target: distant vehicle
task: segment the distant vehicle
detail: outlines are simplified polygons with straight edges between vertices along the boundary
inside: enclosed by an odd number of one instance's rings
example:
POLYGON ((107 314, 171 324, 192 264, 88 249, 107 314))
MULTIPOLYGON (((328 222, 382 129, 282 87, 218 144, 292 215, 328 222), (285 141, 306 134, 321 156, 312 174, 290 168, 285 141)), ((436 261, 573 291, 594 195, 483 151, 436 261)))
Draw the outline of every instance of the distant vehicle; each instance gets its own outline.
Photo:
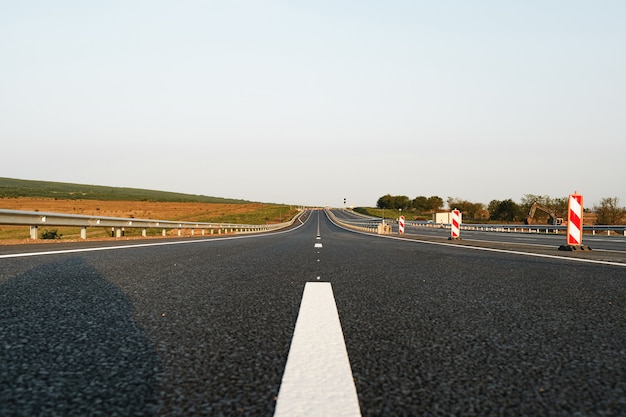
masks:
POLYGON ((546 206, 543 205, 536 201, 530 207, 529 213, 524 223, 527 224, 535 224, 534 216, 537 209, 538 209, 546 213, 550 216, 551 224, 554 225, 562 225, 566 223, 561 217, 557 217, 555 211, 546 206))

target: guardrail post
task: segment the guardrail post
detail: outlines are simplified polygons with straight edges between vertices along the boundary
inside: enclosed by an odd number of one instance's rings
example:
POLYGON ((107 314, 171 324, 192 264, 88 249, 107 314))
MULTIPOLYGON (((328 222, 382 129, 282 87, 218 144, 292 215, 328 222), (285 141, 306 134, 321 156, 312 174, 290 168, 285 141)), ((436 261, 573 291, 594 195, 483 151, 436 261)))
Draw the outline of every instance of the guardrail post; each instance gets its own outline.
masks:
POLYGON ((30 226, 30 238, 35 240, 38 239, 38 226, 34 225, 36 226, 30 226))
POLYGON ((146 228, 142 228, 142 237, 146 237, 147 236, 147 232, 146 228))
POLYGON ((165 237, 167 233, 166 230, 167 229, 162 229, 162 236, 165 237))
POLYGON ((82 227, 80 233, 80 238, 82 239, 86 239, 87 237, 87 229, 86 227, 82 227))

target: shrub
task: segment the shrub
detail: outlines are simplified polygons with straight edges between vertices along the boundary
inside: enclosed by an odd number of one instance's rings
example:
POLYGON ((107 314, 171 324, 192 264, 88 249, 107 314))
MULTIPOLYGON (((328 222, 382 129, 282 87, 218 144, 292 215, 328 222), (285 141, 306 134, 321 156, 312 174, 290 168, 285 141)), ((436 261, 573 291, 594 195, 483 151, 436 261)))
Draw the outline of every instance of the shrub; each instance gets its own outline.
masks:
POLYGON ((57 229, 51 230, 44 229, 41 236, 42 239, 48 239, 52 240, 57 239, 61 239, 62 234, 59 234, 57 229))

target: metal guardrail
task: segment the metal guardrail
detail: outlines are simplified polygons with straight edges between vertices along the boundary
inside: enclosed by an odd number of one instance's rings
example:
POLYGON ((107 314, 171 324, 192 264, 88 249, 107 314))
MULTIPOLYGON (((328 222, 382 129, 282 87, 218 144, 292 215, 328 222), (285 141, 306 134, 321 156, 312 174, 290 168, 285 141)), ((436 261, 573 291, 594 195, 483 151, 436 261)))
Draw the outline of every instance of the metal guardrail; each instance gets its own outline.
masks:
POLYGON ((336 216, 331 210, 326 209, 325 211, 329 218, 336 223, 348 228, 355 230, 371 233, 384 234, 390 233, 391 231, 387 224, 384 224, 380 221, 372 221, 372 219, 357 219, 353 220, 341 219, 336 216))
MULTIPOLYGON (((535 224, 531 225, 511 224, 474 224, 462 223, 460 226, 461 230, 514 233, 522 233, 565 234, 567 230, 567 226, 557 225, 539 225, 535 224)), ((327 210, 336 222, 353 229, 375 233, 380 233, 377 226, 381 224, 382 219, 378 218, 368 217, 349 219, 340 219, 329 210, 327 210)), ((626 236, 626 225, 585 225, 582 232, 594 235, 604 233, 608 235, 615 234, 626 236)), ((450 228, 451 224, 441 224, 430 221, 406 221, 405 226, 436 228, 450 228)), ((386 218, 384 223, 391 224, 397 224, 397 219, 392 219, 386 218)))
MULTIPOLYGON (((535 224, 531 225, 511 224, 471 224, 463 223, 459 227, 463 230, 497 232, 524 233, 532 233, 557 234, 561 233, 565 234, 567 230, 567 226, 557 225, 539 225, 535 224)), ((585 225, 583 228, 583 233, 589 233, 593 235, 605 231, 608 236, 612 233, 626 235, 626 226, 622 225, 585 225)), ((407 225, 422 227, 430 227, 434 228, 441 227, 449 228, 451 224, 436 224, 432 222, 414 221, 409 221, 407 225)))
POLYGON ((146 230, 150 228, 162 229, 162 235, 166 236, 166 230, 177 229, 180 237, 183 229, 190 229, 193 236, 196 230, 200 230, 203 236, 208 229, 210 234, 233 233, 254 233, 275 230, 292 225, 298 215, 290 221, 276 224, 260 225, 223 223, 187 222, 160 220, 96 216, 43 212, 38 212, 0 209, 0 225, 25 226, 30 226, 30 237, 38 240, 38 229, 42 226, 48 226, 61 227, 65 226, 81 228, 80 238, 87 239, 87 227, 98 227, 111 228, 113 234, 117 237, 123 236, 125 228, 141 228, 144 238, 147 234, 146 230))

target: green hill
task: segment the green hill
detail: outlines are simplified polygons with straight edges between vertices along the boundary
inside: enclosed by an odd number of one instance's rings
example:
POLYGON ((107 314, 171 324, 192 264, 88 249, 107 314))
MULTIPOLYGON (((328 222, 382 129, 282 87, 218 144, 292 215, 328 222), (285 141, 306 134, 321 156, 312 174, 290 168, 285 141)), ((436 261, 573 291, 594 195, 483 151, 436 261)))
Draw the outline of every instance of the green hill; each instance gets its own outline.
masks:
POLYGON ((194 202, 235 204, 240 203, 248 203, 249 201, 179 193, 132 188, 103 186, 28 180, 5 178, 0 177, 0 198, 17 198, 22 197, 93 200, 118 201, 144 201, 167 202, 194 202))

